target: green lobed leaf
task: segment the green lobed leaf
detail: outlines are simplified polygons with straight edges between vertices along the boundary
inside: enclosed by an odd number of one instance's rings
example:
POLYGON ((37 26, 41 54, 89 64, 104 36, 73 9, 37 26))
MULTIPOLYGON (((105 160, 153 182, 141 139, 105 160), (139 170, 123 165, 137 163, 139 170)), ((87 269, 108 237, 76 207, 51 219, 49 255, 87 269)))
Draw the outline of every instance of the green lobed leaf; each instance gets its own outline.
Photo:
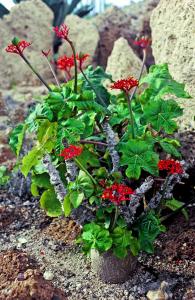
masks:
POLYGON ((137 179, 141 176, 141 170, 144 170, 148 172, 153 175, 158 175, 158 169, 157 167, 159 158, 157 154, 153 151, 153 145, 145 141, 134 139, 135 140, 130 140, 126 143, 122 144, 119 151, 122 152, 122 157, 120 161, 120 165, 123 166, 127 165, 126 173, 127 177, 137 179))
POLYGON ((174 95, 180 98, 190 98, 190 95, 184 90, 185 86, 186 85, 177 82, 173 79, 169 72, 168 65, 166 64, 163 64, 159 65, 154 65, 150 67, 149 72, 146 76, 141 79, 140 84, 145 83, 149 84, 149 88, 145 90, 142 94, 140 98, 143 103, 148 103, 146 102, 155 100, 153 101, 159 100, 163 96, 169 94, 174 95))
POLYGON ((177 124, 173 119, 178 117, 181 116, 183 111, 174 100, 168 100, 166 101, 161 99, 154 102, 150 102, 144 106, 144 113, 142 119, 143 124, 151 124, 153 128, 154 129, 159 132, 159 131, 164 130, 166 133, 171 134, 178 128, 177 124))

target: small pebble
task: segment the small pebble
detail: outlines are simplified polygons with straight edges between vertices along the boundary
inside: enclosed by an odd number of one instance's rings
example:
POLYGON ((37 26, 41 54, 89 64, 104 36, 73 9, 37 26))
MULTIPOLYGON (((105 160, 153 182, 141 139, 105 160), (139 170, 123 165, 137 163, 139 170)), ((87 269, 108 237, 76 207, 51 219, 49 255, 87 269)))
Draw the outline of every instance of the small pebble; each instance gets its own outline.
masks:
POLYGON ((44 279, 49 281, 53 280, 54 276, 54 274, 50 271, 45 271, 43 275, 44 279))

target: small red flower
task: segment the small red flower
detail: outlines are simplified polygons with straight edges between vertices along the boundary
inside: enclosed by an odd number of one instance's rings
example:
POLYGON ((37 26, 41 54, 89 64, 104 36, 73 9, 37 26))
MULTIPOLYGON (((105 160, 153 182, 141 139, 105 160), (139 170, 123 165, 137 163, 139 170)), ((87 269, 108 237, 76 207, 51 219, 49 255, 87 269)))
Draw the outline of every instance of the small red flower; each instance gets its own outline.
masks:
POLYGON ((46 57, 48 57, 50 55, 51 49, 50 49, 47 51, 42 50, 42 54, 46 57))
POLYGON ((112 84, 114 85, 111 85, 111 89, 118 89, 122 90, 127 93, 128 92, 134 87, 138 86, 139 85, 139 81, 133 77, 130 77, 126 79, 122 79, 117 81, 112 84))
POLYGON ((61 70, 63 70, 67 72, 70 72, 70 70, 74 65, 74 59, 71 55, 71 57, 68 57, 65 55, 63 56, 59 58, 58 57, 57 64, 57 68, 61 70))
POLYGON ((67 40, 68 40, 69 28, 68 29, 67 25, 63 24, 59 27, 57 26, 53 28, 53 31, 56 33, 57 37, 67 40))
POLYGON ((119 204, 123 201, 129 201, 132 199, 128 196, 134 194, 134 191, 129 187, 123 184, 114 183, 111 187, 106 188, 103 192, 102 197, 103 199, 107 199, 116 204, 117 205, 121 205, 119 204))
POLYGON ((105 187, 106 183, 106 180, 103 179, 99 181, 100 186, 105 187))
POLYGON ((80 53, 76 55, 76 58, 79 63, 80 70, 82 68, 83 64, 88 58, 89 57, 91 56, 88 54, 87 54, 80 53))
POLYGON ((70 147, 64 149, 59 156, 64 157, 65 160, 71 159, 78 156, 82 153, 83 149, 81 147, 73 145, 68 146, 70 147))
POLYGON ((20 41, 16 44, 18 45, 14 45, 13 43, 7 46, 6 50, 5 48, 6 52, 14 53, 20 55, 22 54, 25 49, 25 48, 29 47, 32 43, 28 43, 27 41, 23 40, 21 41, 20 41))
POLYGON ((165 160, 160 160, 158 164, 158 169, 160 170, 164 170, 168 171, 169 174, 183 174, 184 171, 180 162, 178 161, 176 161, 172 159, 169 159, 165 160))
POLYGON ((134 41, 134 45, 140 46, 140 47, 144 49, 148 48, 151 44, 151 39, 147 38, 143 38, 145 37, 141 38, 137 40, 134 41))

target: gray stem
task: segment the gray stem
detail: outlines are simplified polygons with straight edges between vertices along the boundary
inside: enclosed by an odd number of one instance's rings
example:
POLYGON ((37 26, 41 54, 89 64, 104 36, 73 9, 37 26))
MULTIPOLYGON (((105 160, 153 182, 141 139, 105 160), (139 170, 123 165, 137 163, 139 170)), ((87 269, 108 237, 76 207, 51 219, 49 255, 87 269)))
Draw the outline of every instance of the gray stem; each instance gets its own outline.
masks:
POLYGON ((118 143, 116 138, 116 134, 115 133, 110 125, 107 120, 105 120, 102 125, 104 133, 105 133, 108 146, 109 151, 111 158, 113 166, 112 173, 115 172, 117 172, 119 168, 119 164, 120 158, 118 153, 115 149, 115 148, 118 143))
POLYGON ((127 208, 126 206, 120 207, 120 210, 121 212, 128 224, 132 224, 134 220, 134 217, 138 208, 140 204, 140 200, 142 199, 146 192, 150 190, 152 187, 154 183, 154 179, 151 176, 147 177, 140 187, 136 189, 135 193, 131 196, 131 199, 127 208))
POLYGON ((53 185, 57 198, 60 202, 62 206, 62 210, 64 211, 63 202, 64 202, 64 198, 67 194, 67 191, 60 177, 59 173, 55 167, 52 163, 49 153, 48 155, 47 153, 43 159, 43 164, 46 169, 47 170, 50 177, 50 183, 53 185))
POLYGON ((149 210, 150 209, 154 209, 158 207, 163 199, 167 200, 173 198, 173 190, 176 184, 178 184, 182 182, 182 179, 190 177, 189 176, 185 171, 184 164, 186 163, 183 161, 179 163, 181 163, 182 167, 183 165, 184 173, 182 174, 178 174, 168 175, 167 179, 165 181, 161 186, 160 191, 156 193, 156 194, 150 201, 148 205, 149 210))

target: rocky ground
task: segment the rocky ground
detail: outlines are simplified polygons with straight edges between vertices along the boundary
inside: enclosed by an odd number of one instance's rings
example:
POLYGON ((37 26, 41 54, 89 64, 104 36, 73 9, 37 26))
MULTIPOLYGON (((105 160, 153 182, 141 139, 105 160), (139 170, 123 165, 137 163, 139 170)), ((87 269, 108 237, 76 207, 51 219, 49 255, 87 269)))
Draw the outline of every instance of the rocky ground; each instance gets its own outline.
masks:
POLYGON ((45 216, 44 212, 40 210, 37 199, 26 199, 22 202, 20 198, 8 196, 2 189, 0 197, 0 300, 7 300, 28 300, 66 299, 73 300, 78 299, 87 300, 98 299, 102 300, 165 299, 195 299, 193 275, 195 269, 194 252, 195 220, 193 207, 189 209, 190 217, 188 223, 182 215, 175 219, 169 227, 167 233, 157 241, 155 256, 140 255, 136 272, 126 283, 111 285, 102 283, 91 271, 90 259, 82 255, 80 247, 73 242, 80 231, 80 227, 72 220, 62 218, 52 219, 45 216), (158 296, 152 292, 158 290, 158 296))

